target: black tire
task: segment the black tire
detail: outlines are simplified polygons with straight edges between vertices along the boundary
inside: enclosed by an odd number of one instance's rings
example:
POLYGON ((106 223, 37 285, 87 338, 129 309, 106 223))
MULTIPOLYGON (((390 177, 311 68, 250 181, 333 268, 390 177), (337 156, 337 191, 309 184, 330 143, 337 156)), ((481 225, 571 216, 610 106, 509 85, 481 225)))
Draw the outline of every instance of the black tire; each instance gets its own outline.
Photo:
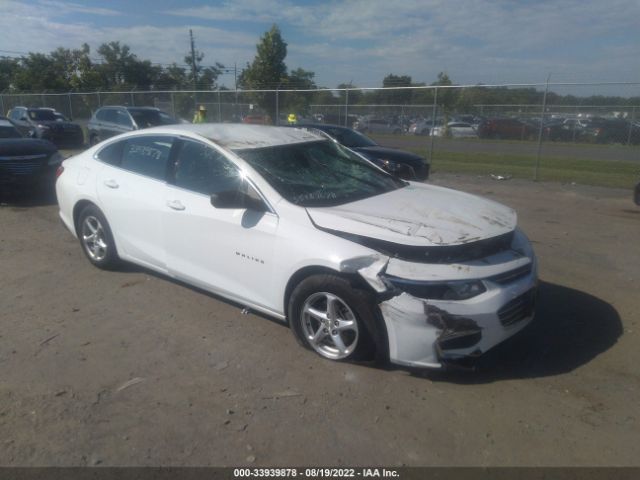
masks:
POLYGON ((76 229, 82 250, 90 262, 95 266, 101 269, 108 270, 114 270, 118 268, 120 261, 110 227, 102 212, 94 205, 88 205, 79 213, 76 229))
POLYGON ((91 136, 90 134, 89 144, 90 146, 94 146, 98 144, 101 141, 98 135, 96 134, 92 134, 91 136))
POLYGON ((383 334, 375 299, 372 294, 356 285, 347 278, 332 274, 319 274, 306 277, 292 292, 288 306, 288 320, 295 337, 301 345, 327 359, 341 361, 370 360, 376 352, 376 359, 383 360, 386 349, 386 338, 383 334), (324 304, 327 324, 323 326, 322 321, 306 312, 308 306, 313 306, 316 311, 321 311, 324 304), (331 319, 328 296, 333 296, 338 300, 334 305, 335 316, 331 319), (341 351, 333 340, 339 336, 345 349, 341 351), (320 334, 320 330, 324 331, 320 339, 314 342, 312 333, 320 334), (346 324, 355 324, 355 331, 346 324))

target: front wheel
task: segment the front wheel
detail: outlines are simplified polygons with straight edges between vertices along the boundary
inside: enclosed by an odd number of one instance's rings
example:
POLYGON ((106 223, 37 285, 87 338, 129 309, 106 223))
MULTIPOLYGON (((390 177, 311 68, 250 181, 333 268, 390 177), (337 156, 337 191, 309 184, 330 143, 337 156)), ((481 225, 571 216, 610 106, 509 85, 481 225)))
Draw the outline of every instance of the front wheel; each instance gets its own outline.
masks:
POLYGON ((120 261, 117 252, 112 233, 106 219, 100 210, 95 205, 89 205, 83 209, 79 216, 78 223, 78 236, 84 253, 92 264, 101 269, 110 270, 116 269, 120 261))
POLYGON ((288 308, 288 318, 294 334, 300 343, 326 359, 346 361, 351 360, 360 360, 369 358, 375 349, 373 339, 376 335, 374 302, 369 293, 351 284, 348 280, 339 275, 312 275, 301 282, 292 293, 288 308))

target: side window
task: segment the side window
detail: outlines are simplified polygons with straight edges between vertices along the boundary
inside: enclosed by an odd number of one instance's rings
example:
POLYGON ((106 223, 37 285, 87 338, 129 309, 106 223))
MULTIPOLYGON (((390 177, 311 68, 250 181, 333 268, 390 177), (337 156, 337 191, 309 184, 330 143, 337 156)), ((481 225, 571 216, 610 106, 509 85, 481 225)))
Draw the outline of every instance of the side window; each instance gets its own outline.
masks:
POLYGON ((96 119, 102 121, 106 121, 107 117, 107 114, 108 110, 100 109, 96 114, 96 119))
POLYGON ((129 115, 125 112, 121 110, 120 109, 117 113, 116 121, 119 125, 129 127, 133 126, 133 124, 129 115))
POLYGON ((242 182, 238 169, 221 154, 212 148, 201 143, 185 140, 177 156, 177 165, 175 173, 175 185, 182 188, 207 195, 237 189, 242 182))
POLYGON ((111 144, 107 146, 98 152, 97 157, 99 160, 110 165, 119 166, 121 159, 123 146, 126 142, 120 141, 111 144))
POLYGON ((166 177, 167 166, 173 141, 173 138, 160 136, 143 136, 123 141, 124 145, 122 155, 121 168, 155 179, 164 181, 166 177))
POLYGON ((116 123, 117 115, 117 111, 113 109, 108 109, 104 111, 104 117, 101 119, 106 122, 116 123))

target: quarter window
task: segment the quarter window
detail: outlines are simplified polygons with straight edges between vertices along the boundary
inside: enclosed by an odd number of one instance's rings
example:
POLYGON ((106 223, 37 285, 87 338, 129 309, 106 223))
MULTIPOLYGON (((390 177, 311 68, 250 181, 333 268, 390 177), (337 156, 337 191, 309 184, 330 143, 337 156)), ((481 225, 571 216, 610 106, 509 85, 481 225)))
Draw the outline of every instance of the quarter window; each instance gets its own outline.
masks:
POLYGON ((125 142, 120 141, 111 144, 102 149, 97 155, 99 160, 110 165, 118 166, 120 163, 122 151, 125 142))
POLYGON ((172 137, 152 136, 144 136, 126 140, 124 143, 121 166, 124 169, 158 180, 165 180, 170 153, 173 141, 172 137))
POLYGON ((238 169, 220 153, 214 149, 201 143, 185 140, 177 156, 177 165, 175 173, 175 185, 182 188, 207 195, 238 189, 242 182, 238 169))

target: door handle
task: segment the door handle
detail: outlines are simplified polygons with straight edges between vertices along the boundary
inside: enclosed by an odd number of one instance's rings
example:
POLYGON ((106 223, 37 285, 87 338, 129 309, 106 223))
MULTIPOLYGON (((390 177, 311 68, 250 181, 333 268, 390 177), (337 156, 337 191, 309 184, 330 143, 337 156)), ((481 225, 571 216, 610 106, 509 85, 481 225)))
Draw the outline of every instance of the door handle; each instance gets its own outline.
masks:
POLYGON ((119 185, 114 179, 109 179, 104 181, 104 185, 112 189, 116 189, 120 186, 119 185))
POLYGON ((172 200, 174 201, 169 201, 167 202, 167 206, 172 209, 180 211, 185 210, 186 207, 178 200, 172 200))

